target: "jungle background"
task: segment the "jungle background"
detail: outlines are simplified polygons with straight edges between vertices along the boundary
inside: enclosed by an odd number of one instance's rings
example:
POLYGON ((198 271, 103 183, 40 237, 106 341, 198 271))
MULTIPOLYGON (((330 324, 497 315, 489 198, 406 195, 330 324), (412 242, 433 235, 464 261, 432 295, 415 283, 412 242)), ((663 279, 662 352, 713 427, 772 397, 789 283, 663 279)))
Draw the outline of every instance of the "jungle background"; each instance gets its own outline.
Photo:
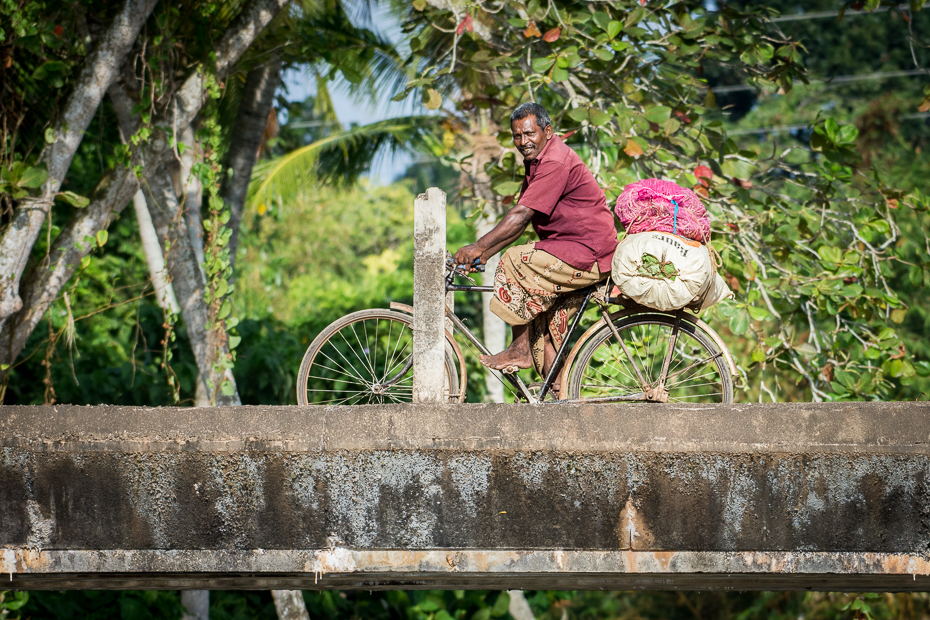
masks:
MULTIPOLYGON (((625 183, 647 175, 664 176, 697 189, 707 201, 727 278, 737 296, 704 318, 721 330, 742 369, 740 400, 925 400, 930 392, 928 192, 924 180, 930 170, 930 97, 927 46, 930 18, 922 3, 838 2, 540 3, 357 3, 309 0, 285 9, 227 68, 211 67, 225 32, 250 5, 242 2, 150 2, 116 84, 94 109, 63 178, 51 188, 52 146, 65 143, 67 101, 82 87, 81 68, 119 7, 103 0, 80 2, 0 0, 0 112, 3 116, 0 203, 5 242, 24 207, 47 199, 21 271, 24 306, 0 327, 2 404, 188 405, 232 399, 232 404, 292 404, 300 358, 315 335, 345 312, 411 301, 413 200, 424 188, 437 185, 449 193, 449 249, 473 241, 512 201, 523 168, 509 150, 506 119, 514 105, 534 97, 551 109, 557 130, 587 159, 612 199, 625 183), (161 245, 184 312, 156 291, 137 216, 108 196, 118 172, 143 180, 141 206, 173 243, 161 245), (339 97, 363 102, 397 102, 394 118, 351 126, 338 123, 339 97), (192 138, 184 144, 175 101, 202 65, 201 106, 190 113, 192 138), (368 178, 374 161, 408 151, 414 162, 394 180, 368 178), (294 71, 313 77, 314 95, 297 101, 285 76, 294 71), (197 277, 207 292, 189 313, 183 279, 197 277), (387 16, 401 28, 392 39, 376 24, 387 16), (89 228, 87 215, 109 200, 109 211, 89 228), (50 285, 62 264, 71 270, 57 287, 50 285), (159 190, 174 207, 159 217, 159 190), (191 237, 178 222, 200 226, 191 237)), ((526 592, 536 618, 930 618, 927 594, 526 592)), ((487 619, 508 616, 507 593, 457 592, 303 593, 311 618, 487 619)), ((0 618, 178 618, 182 611, 178 592, 34 592, 2 595, 0 618)), ((213 592, 209 601, 212 618, 275 617, 270 593, 213 592)), ((480 299, 461 296, 456 309, 474 325, 482 325, 480 299)), ((495 398, 492 382, 471 381, 468 400, 495 398)))

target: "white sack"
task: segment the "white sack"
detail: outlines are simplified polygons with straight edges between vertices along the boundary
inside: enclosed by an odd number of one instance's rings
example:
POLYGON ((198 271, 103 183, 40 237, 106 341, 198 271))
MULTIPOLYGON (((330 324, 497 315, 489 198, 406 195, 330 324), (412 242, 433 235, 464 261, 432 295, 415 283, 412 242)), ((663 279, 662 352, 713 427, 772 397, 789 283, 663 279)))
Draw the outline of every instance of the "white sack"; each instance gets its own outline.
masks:
POLYGON ((720 301, 736 297, 729 288, 724 278, 718 272, 710 282, 710 286, 702 304, 701 310, 705 310, 711 307, 720 301))
MULTIPOLYGON (((731 294, 722 278, 716 275, 706 246, 693 247, 675 236, 659 232, 646 232, 629 235, 618 246, 612 261, 612 279, 622 293, 641 305, 663 311, 677 310, 690 304, 697 298, 707 292, 725 296, 731 294), (643 254, 649 254, 663 262, 671 262, 679 273, 674 280, 655 278, 637 274, 642 262, 643 254), (718 290, 717 278, 723 286, 723 290, 718 290)), ((705 302, 702 309, 711 305, 723 297, 718 297, 711 303, 705 302)), ((708 302, 713 295, 708 295, 708 302)))

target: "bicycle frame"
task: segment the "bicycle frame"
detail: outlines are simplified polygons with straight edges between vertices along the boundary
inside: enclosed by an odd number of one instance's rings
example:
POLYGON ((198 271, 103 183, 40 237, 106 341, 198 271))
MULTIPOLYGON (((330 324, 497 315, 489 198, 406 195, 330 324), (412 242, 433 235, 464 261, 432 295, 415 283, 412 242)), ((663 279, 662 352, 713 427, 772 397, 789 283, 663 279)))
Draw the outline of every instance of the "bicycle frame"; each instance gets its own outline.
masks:
MULTIPOLYGON (((569 342, 579 325, 584 313, 588 308, 599 285, 595 284, 577 292, 586 294, 569 328, 552 365, 539 390, 535 397, 517 373, 501 373, 503 377, 517 389, 521 397, 530 403, 539 404, 546 402, 545 397, 562 369, 569 352, 569 342)), ((652 390, 624 396, 587 399, 563 399, 548 402, 568 403, 581 402, 623 402, 649 400, 652 398, 652 390)), ((483 355, 492 355, 486 347, 448 307, 445 314, 459 332, 461 332, 483 355)), ((493 292, 493 286, 478 286, 456 285, 447 281, 446 292, 493 292)), ((626 345, 614 329, 615 335, 628 358, 632 359, 626 345)), ((674 345, 674 341, 666 355, 666 360, 670 358, 674 345)), ((647 384, 637 368, 641 385, 647 384)), ((605 306, 601 306, 602 316, 608 316, 605 306)))
MULTIPOLYGON (((675 322, 663 362, 662 370, 658 382, 654 385, 649 384, 634 361, 631 353, 614 325, 614 320, 620 316, 635 314, 641 311, 657 312, 649 309, 637 307, 627 308, 624 312, 611 314, 607 306, 611 303, 619 303, 619 300, 607 297, 605 303, 598 302, 602 318, 583 334, 570 351, 569 342, 579 325, 584 312, 588 309, 600 283, 577 291, 586 295, 568 330, 551 368, 544 380, 537 395, 533 395, 528 387, 516 373, 510 374, 501 373, 508 382, 515 387, 521 397, 530 403, 541 404, 559 373, 568 362, 572 362, 581 346, 602 323, 608 325, 625 356, 629 360, 644 391, 628 395, 581 399, 564 399, 547 402, 572 403, 601 403, 645 401, 654 402, 664 402, 667 397, 665 386, 668 381, 688 369, 680 370, 669 377, 669 366, 678 339, 682 320, 688 320, 703 329, 717 344, 720 352, 716 355, 725 357, 732 376, 737 374, 735 364, 729 351, 718 334, 697 317, 685 319, 684 310, 678 310, 673 313, 665 313, 675 317, 675 322)), ((445 314, 456 329, 464 335, 482 354, 491 355, 490 351, 448 307, 445 314)), ((447 275, 446 292, 494 292, 493 287, 476 285, 455 285, 454 272, 447 275)))

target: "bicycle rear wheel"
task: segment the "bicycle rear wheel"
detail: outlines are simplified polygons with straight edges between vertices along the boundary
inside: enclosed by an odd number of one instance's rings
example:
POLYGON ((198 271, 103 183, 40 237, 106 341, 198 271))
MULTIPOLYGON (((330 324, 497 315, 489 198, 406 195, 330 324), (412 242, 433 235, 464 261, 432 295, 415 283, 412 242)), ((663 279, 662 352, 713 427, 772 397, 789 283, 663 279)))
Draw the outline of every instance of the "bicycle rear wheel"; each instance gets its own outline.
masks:
POLYGON ((629 359, 609 326, 605 325, 591 336, 580 352, 569 374, 569 399, 580 399, 653 401, 675 403, 733 403, 733 387, 729 367, 722 353, 712 338, 699 326, 683 317, 679 324, 679 330, 669 364, 664 389, 667 395, 660 390, 650 398, 636 396, 658 387, 665 359, 677 319, 673 316, 655 313, 629 316, 615 319, 614 325, 632 359, 629 359))
MULTIPOLYGON (((360 311, 342 317, 327 327, 311 344, 302 360, 297 383, 297 400, 300 405, 312 404, 345 405, 403 403, 412 401, 412 358, 413 344, 411 316, 394 311, 377 309, 360 311)), ((459 382, 454 353, 447 341, 445 362, 446 386, 449 402, 458 402, 459 382)))

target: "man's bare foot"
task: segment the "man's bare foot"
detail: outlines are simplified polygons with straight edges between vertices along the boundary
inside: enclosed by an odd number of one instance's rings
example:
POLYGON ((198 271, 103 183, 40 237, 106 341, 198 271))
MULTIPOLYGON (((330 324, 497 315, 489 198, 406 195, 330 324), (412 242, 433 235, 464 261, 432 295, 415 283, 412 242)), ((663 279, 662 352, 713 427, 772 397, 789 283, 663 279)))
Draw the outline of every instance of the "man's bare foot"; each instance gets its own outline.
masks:
POLYGON ((533 364, 532 356, 521 354, 521 352, 513 351, 509 348, 497 354, 493 355, 480 355, 479 359, 482 364, 489 368, 511 373, 517 370, 531 368, 533 364))
POLYGON ((530 348, 528 324, 513 326, 513 338, 510 346, 500 353, 492 355, 480 355, 479 359, 482 364, 489 368, 507 373, 513 373, 521 369, 531 368, 534 364, 530 348))

